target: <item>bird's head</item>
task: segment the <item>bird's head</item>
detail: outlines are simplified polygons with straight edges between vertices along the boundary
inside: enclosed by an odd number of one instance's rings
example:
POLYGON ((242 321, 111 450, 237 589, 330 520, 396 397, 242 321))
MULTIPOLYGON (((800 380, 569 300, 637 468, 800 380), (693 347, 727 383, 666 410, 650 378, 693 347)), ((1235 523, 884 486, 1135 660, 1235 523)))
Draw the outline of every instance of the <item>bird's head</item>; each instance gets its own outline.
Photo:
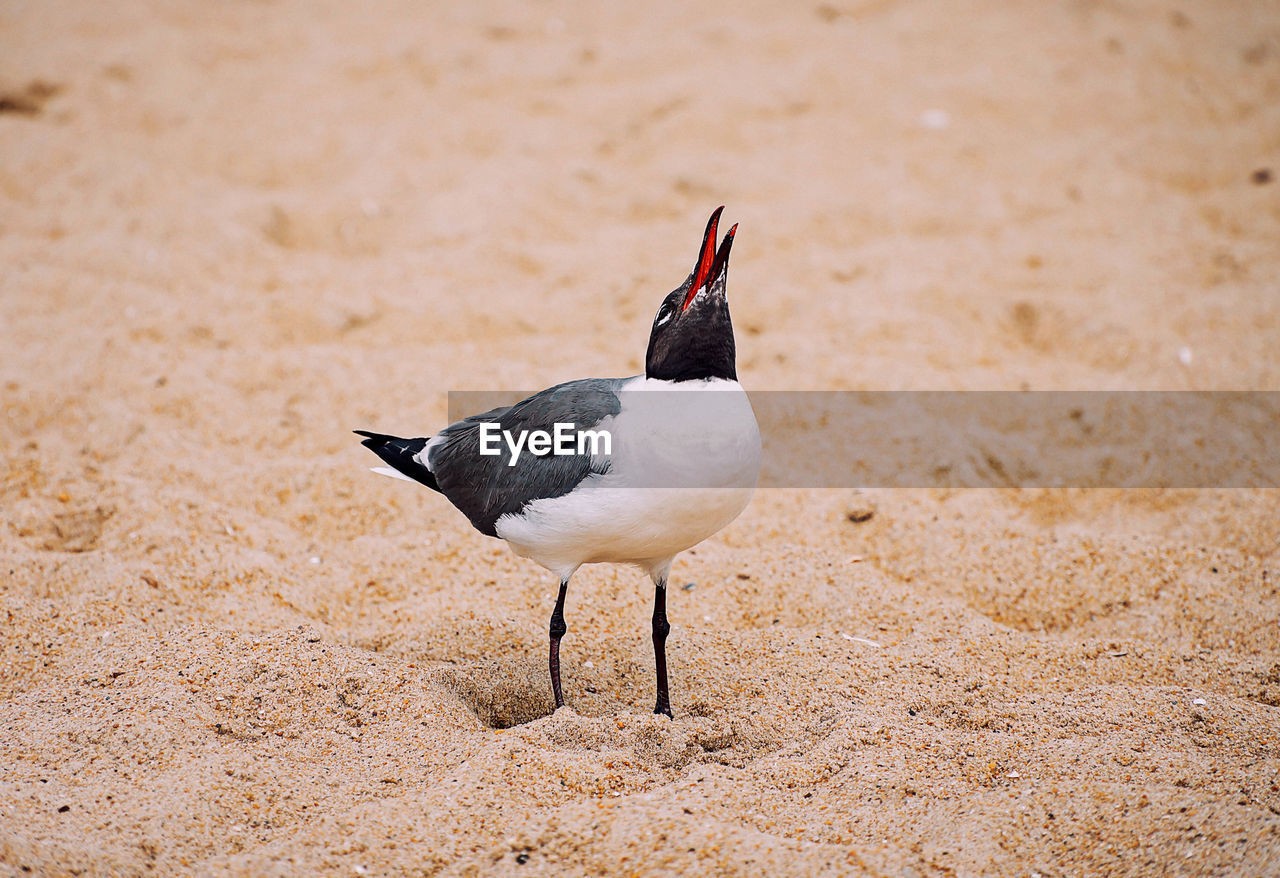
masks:
POLYGON ((693 271, 682 285, 666 296, 656 315, 652 328, 646 358, 646 377, 654 379, 677 381, 716 378, 736 380, 735 345, 726 293, 728 259, 737 227, 732 226, 717 249, 717 226, 723 207, 719 207, 710 217, 693 271))

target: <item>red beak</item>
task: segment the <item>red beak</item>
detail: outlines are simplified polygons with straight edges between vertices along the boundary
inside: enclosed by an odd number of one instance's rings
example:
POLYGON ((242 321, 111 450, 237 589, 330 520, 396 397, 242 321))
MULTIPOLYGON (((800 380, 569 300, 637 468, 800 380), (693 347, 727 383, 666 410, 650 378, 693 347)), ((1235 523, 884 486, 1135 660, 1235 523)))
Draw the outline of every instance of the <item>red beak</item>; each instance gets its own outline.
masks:
POLYGON ((700 290, 719 277, 727 261, 737 227, 736 223, 726 235, 718 250, 716 248, 718 221, 724 208, 722 205, 714 211, 709 220, 700 249, 698 260, 693 273, 693 279, 680 313, 686 311, 700 290))

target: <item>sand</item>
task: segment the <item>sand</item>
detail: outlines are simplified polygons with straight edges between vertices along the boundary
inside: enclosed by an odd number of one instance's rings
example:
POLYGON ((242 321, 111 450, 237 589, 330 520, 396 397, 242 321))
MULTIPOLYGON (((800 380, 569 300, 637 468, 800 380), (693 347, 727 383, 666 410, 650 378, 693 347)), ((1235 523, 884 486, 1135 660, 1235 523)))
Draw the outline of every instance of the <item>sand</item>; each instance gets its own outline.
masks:
POLYGON ((1260 875, 1280 872, 1280 495, 1268 490, 762 490, 734 525, 676 561, 670 605, 673 721, 654 717, 649 582, 631 568, 584 567, 570 588, 564 656, 568 708, 553 715, 544 659, 554 579, 478 533, 437 494, 373 475, 351 427, 423 436, 444 423, 447 390, 536 388, 573 377, 638 373, 654 309, 688 271, 706 215, 719 203, 740 227, 730 283, 743 383, 754 389, 1280 389, 1280 10, 1270 3, 754 3, 581 5, 543 0, 530 4, 8 3, 0 15, 0 872, 17 874, 525 874, 1260 875))

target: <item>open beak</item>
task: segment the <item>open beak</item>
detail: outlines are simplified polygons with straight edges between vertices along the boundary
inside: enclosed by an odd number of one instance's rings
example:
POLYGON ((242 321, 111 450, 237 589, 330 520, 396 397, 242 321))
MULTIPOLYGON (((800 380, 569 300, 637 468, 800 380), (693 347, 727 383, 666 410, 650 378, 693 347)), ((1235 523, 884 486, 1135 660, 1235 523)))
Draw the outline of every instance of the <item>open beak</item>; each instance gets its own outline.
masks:
POLYGON ((691 283, 681 310, 681 314, 688 309, 699 292, 705 287, 711 286, 725 272, 729 255, 737 227, 737 223, 730 229, 717 250, 716 245, 718 222, 724 207, 722 206, 716 209, 711 216, 706 229, 691 283))

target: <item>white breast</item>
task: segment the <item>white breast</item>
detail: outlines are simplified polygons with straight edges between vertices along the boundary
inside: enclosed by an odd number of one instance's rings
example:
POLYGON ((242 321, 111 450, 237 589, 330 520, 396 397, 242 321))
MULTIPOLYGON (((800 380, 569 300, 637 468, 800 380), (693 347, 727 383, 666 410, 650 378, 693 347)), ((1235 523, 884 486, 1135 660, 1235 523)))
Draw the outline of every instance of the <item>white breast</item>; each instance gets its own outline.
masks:
POLYGON ((736 518, 747 505, 756 483, 762 458, 759 432, 747 395, 736 381, 661 382, 638 377, 620 387, 621 412, 598 426, 611 432, 612 444, 608 474, 592 477, 563 497, 533 501, 519 515, 505 515, 496 524, 497 533, 520 555, 529 557, 565 578, 581 564, 599 562, 635 563, 651 571, 665 566, 677 554, 712 535, 736 518))

